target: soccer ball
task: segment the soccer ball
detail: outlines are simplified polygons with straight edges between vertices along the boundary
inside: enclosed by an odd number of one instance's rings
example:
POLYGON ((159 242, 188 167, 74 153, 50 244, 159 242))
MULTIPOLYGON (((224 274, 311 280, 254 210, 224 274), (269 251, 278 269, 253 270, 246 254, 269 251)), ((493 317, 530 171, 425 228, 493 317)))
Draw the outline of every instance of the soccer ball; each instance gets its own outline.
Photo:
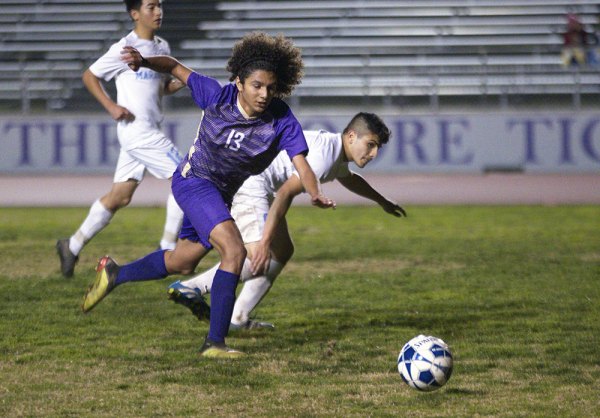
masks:
POLYGON ((418 335, 405 344, 399 355, 397 364, 398 370, 403 380, 411 387, 420 391, 433 391, 438 389, 444 385, 449 379, 451 375, 453 367, 453 360, 451 352, 447 344, 442 340, 433 336, 418 335))

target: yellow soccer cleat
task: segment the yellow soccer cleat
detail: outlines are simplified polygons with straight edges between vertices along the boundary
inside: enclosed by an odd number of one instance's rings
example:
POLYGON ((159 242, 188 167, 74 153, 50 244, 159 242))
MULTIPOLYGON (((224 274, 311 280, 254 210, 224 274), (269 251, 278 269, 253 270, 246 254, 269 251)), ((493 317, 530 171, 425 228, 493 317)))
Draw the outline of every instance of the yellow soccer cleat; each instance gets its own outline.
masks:
POLYGON ((81 308, 84 313, 89 312, 94 307, 107 295, 114 289, 117 275, 119 267, 113 259, 108 256, 105 256, 100 259, 96 269, 96 278, 86 292, 81 308))
POLYGON ((211 341, 207 338, 204 343, 200 350, 200 355, 204 357, 211 358, 239 358, 245 356, 246 354, 240 351, 230 348, 224 343, 216 343, 211 341))

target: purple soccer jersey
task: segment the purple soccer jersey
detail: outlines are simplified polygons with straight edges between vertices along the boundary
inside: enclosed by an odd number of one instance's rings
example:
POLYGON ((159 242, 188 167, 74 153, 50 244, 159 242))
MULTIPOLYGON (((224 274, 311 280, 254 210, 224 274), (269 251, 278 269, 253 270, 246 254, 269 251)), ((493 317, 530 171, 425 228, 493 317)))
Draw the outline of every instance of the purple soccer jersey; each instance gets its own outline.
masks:
POLYGON ((307 154, 308 148, 301 127, 289 108, 282 100, 274 98, 268 108, 259 118, 247 119, 238 111, 237 102, 238 91, 234 83, 223 87, 215 80, 194 72, 190 76, 187 83, 192 92, 192 96, 197 105, 205 111, 193 148, 181 165, 183 177, 195 176, 213 182, 223 195, 224 199, 229 202, 242 183, 250 176, 264 171, 281 150, 286 150, 290 159, 299 154, 307 154))

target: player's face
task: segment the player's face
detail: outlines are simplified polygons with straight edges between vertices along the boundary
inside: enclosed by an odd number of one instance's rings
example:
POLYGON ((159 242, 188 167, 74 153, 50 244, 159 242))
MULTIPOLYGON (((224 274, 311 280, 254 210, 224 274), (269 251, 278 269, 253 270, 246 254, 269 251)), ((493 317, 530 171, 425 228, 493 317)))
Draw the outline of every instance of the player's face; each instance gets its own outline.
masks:
POLYGON ((158 0, 143 0, 139 10, 132 10, 132 16, 137 25, 153 31, 159 29, 162 23, 162 1, 158 0))
POLYGON ((349 131, 350 138, 349 139, 348 159, 354 162, 358 167, 362 168, 368 164, 371 161, 376 158, 379 149, 381 145, 377 135, 370 133, 359 136, 355 131, 349 131))
POLYGON ((236 83, 239 93, 238 95, 240 103, 247 115, 251 117, 255 117, 263 113, 267 108, 271 102, 276 91, 276 84, 277 80, 274 72, 262 70, 254 70, 242 83, 238 76, 236 83))

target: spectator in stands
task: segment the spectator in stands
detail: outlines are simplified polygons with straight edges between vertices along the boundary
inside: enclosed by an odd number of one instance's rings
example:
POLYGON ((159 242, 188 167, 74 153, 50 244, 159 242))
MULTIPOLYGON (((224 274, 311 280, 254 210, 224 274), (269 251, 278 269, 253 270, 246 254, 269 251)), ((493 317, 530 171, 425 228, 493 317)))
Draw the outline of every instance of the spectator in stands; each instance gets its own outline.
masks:
MULTIPOLYGON (((112 189, 93 203, 87 216, 76 232, 69 238, 58 240, 56 247, 60 260, 63 277, 71 277, 80 252, 91 239, 108 225, 116 211, 128 205, 136 189, 147 171, 159 179, 170 179, 182 158, 174 143, 161 131, 162 114, 161 99, 164 94, 172 94, 186 85, 169 75, 164 75, 148 69, 135 73, 120 59, 123 46, 134 46, 146 56, 171 53, 166 40, 154 35, 162 23, 162 0, 125 0, 126 8, 134 23, 134 29, 114 45, 85 71, 82 78, 86 87, 117 123, 117 134, 121 149, 114 175, 112 189), (108 95, 100 80, 108 81, 114 78, 117 89, 117 98, 116 102, 108 95)), ((174 249, 184 215, 171 193, 166 202, 166 220, 160 245, 161 249, 174 249)))
POLYGON ((564 67, 582 67, 587 63, 586 54, 586 50, 588 46, 588 34, 585 30, 578 16, 571 13, 567 15, 567 30, 563 35, 563 47, 561 56, 564 67))
POLYGON ((600 44, 600 30, 599 26, 600 22, 600 13, 596 17, 596 23, 588 34, 588 48, 586 56, 587 64, 589 66, 596 67, 600 66, 600 56, 599 52, 600 44))

